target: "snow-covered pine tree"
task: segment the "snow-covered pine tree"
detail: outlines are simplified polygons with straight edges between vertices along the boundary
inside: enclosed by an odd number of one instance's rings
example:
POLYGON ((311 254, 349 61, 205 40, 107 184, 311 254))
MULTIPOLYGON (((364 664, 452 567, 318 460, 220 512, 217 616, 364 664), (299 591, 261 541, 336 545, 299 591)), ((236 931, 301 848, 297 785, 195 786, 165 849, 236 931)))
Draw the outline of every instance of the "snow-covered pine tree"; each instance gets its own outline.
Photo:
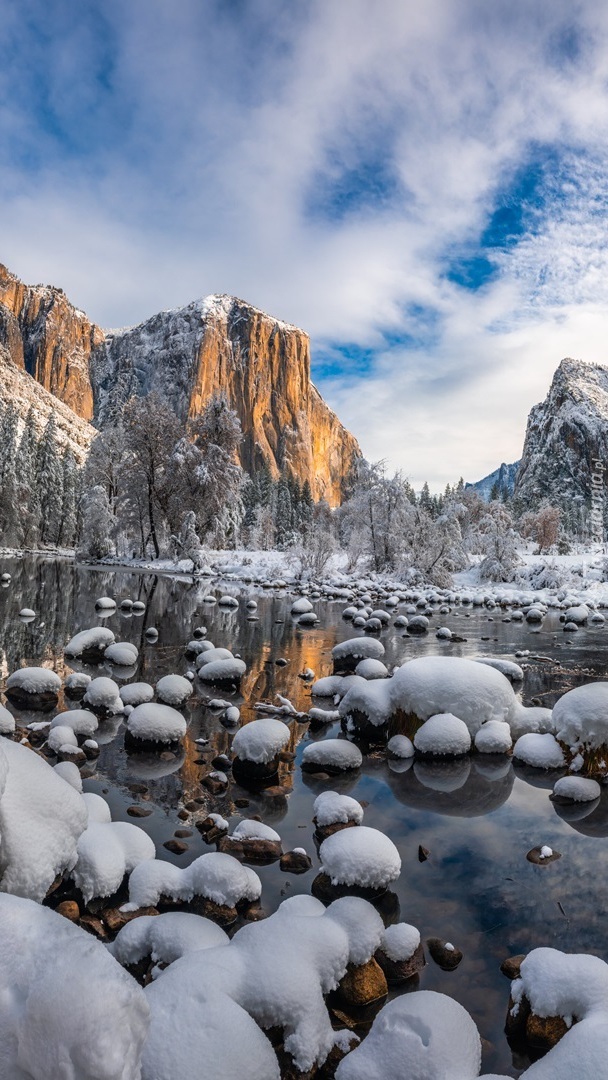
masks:
POLYGON ((114 519, 110 510, 108 498, 105 488, 101 485, 97 485, 82 495, 80 504, 81 518, 81 529, 78 553, 86 557, 101 559, 112 553, 113 545, 111 538, 111 533, 114 523, 114 519))
POLYGON ((69 448, 64 451, 62 462, 62 498, 61 515, 57 539, 57 545, 72 548, 75 544, 77 521, 77 505, 78 471, 74 456, 69 448))
POLYGON ((40 495, 37 482, 38 431, 34 409, 31 405, 26 417, 19 445, 17 459, 17 496, 21 525, 21 542, 24 547, 35 548, 39 543, 40 521, 40 495))
POLYGON ((43 545, 53 545, 57 543, 60 529, 62 506, 62 493, 63 475, 61 458, 59 453, 55 413, 51 412, 40 439, 37 456, 36 482, 39 493, 41 514, 40 539, 43 545))
POLYGON ((289 545, 293 540, 292 513, 292 505, 288 479, 283 474, 278 481, 276 501, 276 536, 277 546, 281 549, 289 545))
POLYGON ((20 526, 19 505, 17 497, 17 483, 16 474, 18 422, 15 410, 10 402, 6 402, 3 409, 0 424, 0 533, 3 543, 10 546, 20 543, 20 526))

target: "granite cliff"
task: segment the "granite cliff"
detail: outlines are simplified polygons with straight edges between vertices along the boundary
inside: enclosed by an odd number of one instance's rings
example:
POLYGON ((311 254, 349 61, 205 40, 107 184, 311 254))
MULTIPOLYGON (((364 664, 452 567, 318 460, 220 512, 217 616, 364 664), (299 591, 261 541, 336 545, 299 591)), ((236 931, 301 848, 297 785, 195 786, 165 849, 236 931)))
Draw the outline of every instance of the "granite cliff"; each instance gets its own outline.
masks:
POLYGON ((520 506, 535 506, 544 499, 563 508, 568 518, 578 506, 582 510, 590 505, 592 463, 597 457, 608 465, 608 368, 567 358, 562 360, 555 373, 546 400, 532 408, 529 415, 523 452, 516 480, 514 498, 520 506))
POLYGON ((41 285, 27 286, 0 265, 0 340, 15 368, 32 377, 80 417, 103 429, 128 397, 158 391, 184 422, 201 410, 214 392, 223 391, 239 416, 243 430, 242 465, 252 473, 264 460, 276 477, 283 468, 310 484, 315 498, 325 497, 331 505, 338 505, 353 465, 360 455, 358 444, 322 399, 310 379, 310 350, 308 336, 300 329, 278 321, 242 301, 228 296, 212 296, 180 309, 162 312, 131 329, 104 332, 69 302, 61 289, 41 285))

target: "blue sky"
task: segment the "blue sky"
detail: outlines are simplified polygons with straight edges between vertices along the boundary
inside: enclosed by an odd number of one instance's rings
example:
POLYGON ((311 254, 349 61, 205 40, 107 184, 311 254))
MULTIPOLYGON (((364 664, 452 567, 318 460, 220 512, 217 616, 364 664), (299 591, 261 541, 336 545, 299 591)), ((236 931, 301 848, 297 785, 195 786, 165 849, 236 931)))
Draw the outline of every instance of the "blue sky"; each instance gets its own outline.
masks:
POLYGON ((53 282, 103 326, 124 326, 211 292, 230 292, 310 332, 315 382, 372 459, 385 457, 419 485, 425 478, 437 489, 462 474, 471 480, 520 455, 528 408, 545 395, 553 370, 565 354, 604 363, 608 333, 608 11, 595 2, 564 0, 402 0, 179 0, 82 0, 4 0, 0 30, 0 259, 28 282, 53 282))

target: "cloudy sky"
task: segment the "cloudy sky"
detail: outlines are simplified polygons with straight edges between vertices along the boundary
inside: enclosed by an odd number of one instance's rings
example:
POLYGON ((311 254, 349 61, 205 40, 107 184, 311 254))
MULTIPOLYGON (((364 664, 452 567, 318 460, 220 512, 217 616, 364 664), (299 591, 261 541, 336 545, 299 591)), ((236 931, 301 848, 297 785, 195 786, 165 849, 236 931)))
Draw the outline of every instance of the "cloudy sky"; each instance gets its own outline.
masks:
POLYGON ((105 0, 4 0, 0 28, 0 259, 26 281, 54 283, 103 327, 127 325, 212 292, 232 293, 310 332, 314 380, 372 460, 383 457, 420 485, 425 478, 435 490, 460 476, 473 480, 520 455, 528 408, 544 397, 553 371, 563 355, 608 363, 608 7, 595 0, 105 0))

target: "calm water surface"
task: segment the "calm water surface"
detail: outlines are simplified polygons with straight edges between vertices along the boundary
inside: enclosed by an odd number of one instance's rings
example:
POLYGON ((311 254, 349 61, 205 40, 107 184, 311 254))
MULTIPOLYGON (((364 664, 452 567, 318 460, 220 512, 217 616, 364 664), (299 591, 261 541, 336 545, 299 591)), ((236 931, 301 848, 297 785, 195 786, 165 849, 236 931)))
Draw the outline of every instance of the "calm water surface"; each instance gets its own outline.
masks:
MULTIPOLYGON (((511 1051, 502 1032, 510 985, 498 968, 504 958, 545 944, 569 951, 588 951, 608 960, 608 927, 604 912, 608 873, 608 791, 593 808, 557 809, 548 798, 555 778, 510 763, 477 756, 450 765, 417 763, 399 772, 378 752, 367 757, 359 774, 329 782, 302 775, 298 762, 307 740, 337 735, 335 723, 316 735, 300 723, 291 724, 296 763, 286 767, 280 782, 292 791, 287 797, 248 793, 234 785, 215 807, 235 824, 240 817, 257 814, 281 833, 284 851, 301 845, 313 856, 313 869, 300 877, 281 873, 278 863, 256 869, 263 882, 262 904, 270 913, 284 897, 309 890, 318 867, 312 824, 312 800, 330 786, 365 802, 365 824, 385 831, 399 848, 403 863, 401 876, 384 902, 385 915, 416 924, 424 939, 436 935, 462 948, 465 957, 456 971, 445 973, 429 959, 418 986, 452 995, 472 1013, 484 1041, 483 1070, 517 1075, 529 1062, 511 1051), (563 853, 561 860, 542 868, 526 862, 527 850, 544 843, 563 853), (432 852, 426 863, 417 861, 420 843, 432 852), (237 812, 233 799, 245 796, 250 806, 237 812)), ((63 674, 75 669, 111 675, 119 681, 156 681, 164 674, 189 670, 183 647, 197 626, 206 626, 210 640, 241 655, 248 665, 241 695, 233 697, 245 721, 254 717, 253 704, 284 694, 302 711, 311 706, 310 690, 297 674, 309 666, 318 677, 331 673, 332 645, 354 634, 351 625, 340 617, 346 602, 321 600, 314 605, 321 619, 317 629, 299 629, 290 615, 292 596, 218 580, 202 583, 136 572, 79 567, 65 560, 3 559, 1 569, 13 575, 10 587, 0 589, 1 678, 24 663, 44 664, 63 674), (104 622, 120 640, 133 642, 141 652, 137 669, 66 665, 62 649, 75 632, 104 622), (145 601, 143 617, 117 612, 100 620, 94 602, 101 595, 145 601), (239 598, 239 607, 228 611, 203 601, 204 595, 227 592, 239 598), (24 624, 17 615, 22 606, 34 608, 37 619, 24 624), (148 625, 158 628, 158 642, 149 645, 143 634, 148 625), (257 620, 249 619, 246 604, 252 597, 258 601, 257 620)), ((210 697, 227 695, 197 686, 187 711, 189 730, 181 754, 168 761, 157 755, 127 755, 121 722, 104 721, 100 726, 101 754, 84 789, 105 794, 115 819, 131 821, 126 808, 139 800, 154 811, 136 822, 154 838, 159 857, 183 865, 209 849, 195 828, 186 855, 174 856, 162 846, 183 823, 176 814, 182 804, 201 794, 201 763, 229 750, 231 737, 205 703, 210 697), (197 737, 210 739, 202 755, 197 737), (133 793, 132 785, 145 785, 146 791, 133 793)), ((514 658, 515 650, 525 649, 548 659, 519 661, 527 668, 521 699, 550 705, 571 686, 606 676, 608 669, 608 628, 590 629, 564 635, 557 614, 550 612, 541 629, 505 620, 505 612, 459 606, 448 615, 433 615, 432 627, 446 625, 467 640, 456 645, 437 641, 433 635, 411 638, 390 626, 381 636, 388 666, 426 653, 514 658)))

